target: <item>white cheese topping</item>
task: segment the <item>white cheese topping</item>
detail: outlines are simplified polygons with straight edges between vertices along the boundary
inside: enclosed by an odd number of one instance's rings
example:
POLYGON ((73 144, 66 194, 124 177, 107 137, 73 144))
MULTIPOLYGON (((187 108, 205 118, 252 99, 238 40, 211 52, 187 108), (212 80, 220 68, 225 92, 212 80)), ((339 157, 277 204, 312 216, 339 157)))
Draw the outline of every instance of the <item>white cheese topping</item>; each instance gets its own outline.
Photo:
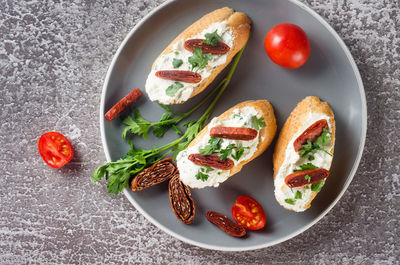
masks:
POLYGON ((162 70, 187 70, 191 71, 192 67, 187 59, 194 54, 184 48, 184 42, 189 39, 204 39, 206 33, 212 33, 216 30, 221 37, 223 42, 231 48, 233 47, 234 36, 231 29, 226 25, 226 21, 221 21, 223 22, 214 23, 200 33, 187 39, 181 39, 174 44, 171 52, 160 56, 155 63, 155 67, 151 71, 147 79, 145 87, 150 100, 159 102, 163 104, 170 104, 175 101, 179 102, 183 102, 189 99, 193 92, 194 88, 201 85, 207 77, 209 77, 213 69, 226 62, 227 54, 219 55, 212 55, 212 59, 208 63, 206 67, 202 69, 198 69, 197 73, 201 74, 202 80, 198 83, 193 83, 181 82, 185 87, 180 88, 174 96, 170 96, 166 94, 166 89, 176 81, 162 79, 155 76, 155 72, 162 70), (184 62, 180 67, 174 68, 172 63, 174 59, 180 59, 184 62))
MULTIPOLYGON (((192 188, 202 188, 210 186, 217 187, 230 176, 230 170, 225 170, 215 169, 207 173, 209 179, 203 181, 195 177, 198 172, 204 167, 196 165, 188 159, 188 155, 199 153, 199 150, 207 145, 210 138, 209 133, 210 129, 218 126, 233 127, 244 127, 249 128, 253 126, 252 117, 255 116, 259 119, 261 116, 254 107, 246 107, 238 109, 234 109, 229 119, 221 121, 216 118, 213 119, 208 126, 208 133, 195 145, 179 153, 177 157, 177 166, 180 173, 180 178, 182 182, 192 188)), ((259 130, 256 138, 248 141, 240 140, 220 139, 222 140, 221 149, 225 149, 229 144, 233 144, 239 147, 245 147, 244 153, 237 162, 231 155, 227 157, 233 160, 235 165, 252 157, 257 150, 258 145, 261 139, 260 139, 259 130)))
MULTIPOLYGON (((308 156, 303 158, 294 149, 293 142, 310 126, 318 120, 325 119, 328 121, 329 131, 331 131, 331 125, 329 121, 329 117, 320 113, 310 113, 308 118, 303 127, 295 135, 289 143, 285 153, 285 158, 274 181, 275 187, 275 196, 278 202, 286 208, 299 212, 304 211, 314 193, 311 189, 309 185, 293 188, 292 189, 287 186, 284 181, 285 177, 292 173, 294 169, 299 169, 301 164, 311 163, 317 167, 329 170, 333 157, 322 151, 318 151, 312 154, 315 160, 309 161, 308 156), (297 191, 301 191, 302 199, 295 199, 295 195, 297 191), (293 205, 284 201, 287 199, 291 199, 295 202, 293 205)), ((325 151, 331 152, 333 147, 332 143, 323 147, 325 151)))

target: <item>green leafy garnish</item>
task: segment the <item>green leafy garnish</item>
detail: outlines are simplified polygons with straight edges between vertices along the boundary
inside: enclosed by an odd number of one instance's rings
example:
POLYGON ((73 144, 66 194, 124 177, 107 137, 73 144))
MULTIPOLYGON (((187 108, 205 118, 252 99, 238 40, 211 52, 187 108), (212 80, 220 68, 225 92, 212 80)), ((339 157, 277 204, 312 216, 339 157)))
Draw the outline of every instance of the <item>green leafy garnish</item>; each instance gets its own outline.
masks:
POLYGON ((295 194, 295 199, 302 199, 302 193, 299 191, 298 190, 295 194))
POLYGON ((293 172, 303 171, 306 170, 311 169, 315 169, 319 167, 317 167, 311 163, 305 163, 307 164, 303 164, 299 166, 301 168, 299 169, 294 169, 293 172))
POLYGON ((317 193, 320 192, 325 183, 325 180, 321 180, 317 182, 312 184, 311 186, 311 190, 317 193))
POLYGON ((256 117, 258 116, 252 116, 252 128, 256 130, 258 130, 265 126, 266 124, 263 117, 259 118, 256 117))
POLYGON ((314 156, 310 155, 309 154, 308 159, 309 161, 313 161, 315 158, 314 156))
POLYGON ((242 146, 235 149, 235 154, 231 156, 237 161, 241 158, 244 153, 245 148, 246 149, 249 149, 249 147, 244 147, 242 146))
MULTIPOLYGON (((188 112, 189 113, 194 111, 209 98, 213 97, 212 101, 201 117, 195 121, 185 123, 186 130, 181 137, 163 146, 147 150, 143 149, 137 149, 131 144, 131 150, 122 158, 116 161, 106 163, 98 167, 94 172, 92 182, 99 182, 105 177, 109 193, 119 194, 124 187, 128 187, 131 177, 173 152, 174 157, 181 151, 186 148, 203 127, 204 123, 209 117, 215 105, 227 87, 238 64, 240 58, 243 53, 244 49, 243 47, 233 61, 232 66, 227 75, 207 97, 201 101, 198 105, 188 112), (218 92, 214 94, 217 90, 218 92)), ((128 131, 143 137, 147 136, 149 129, 156 125, 175 124, 188 115, 187 113, 175 118, 155 123, 151 123, 142 118, 137 110, 135 119, 127 118, 126 125, 131 128, 124 130, 123 136, 126 136, 128 131)), ((199 178, 205 179, 205 176, 199 175, 199 178)))
POLYGON ((287 198, 289 199, 285 199, 285 202, 289 204, 294 205, 295 204, 295 200, 293 199, 287 198))
POLYGON ((215 32, 210 33, 206 33, 205 36, 206 39, 202 42, 213 46, 217 46, 222 39, 220 35, 217 32, 217 30, 213 31, 215 32))
POLYGON ((173 84, 169 86, 166 90, 166 95, 170 96, 171 97, 175 96, 176 92, 180 89, 184 87, 184 85, 182 83, 178 82, 174 82, 173 84))
POLYGON ((308 174, 304 176, 304 179, 308 181, 309 183, 311 180, 311 178, 308 174))
MULTIPOLYGON (((300 153, 301 157, 306 157, 309 153, 313 153, 319 150, 320 150, 326 153, 331 156, 333 155, 322 148, 327 145, 331 142, 330 132, 325 128, 324 128, 322 133, 317 139, 315 142, 310 142, 312 141, 307 140, 307 143, 303 145, 302 149, 299 150, 299 155, 300 153)), ((314 159, 309 159, 312 160, 314 159)))
POLYGON ((206 67, 208 65, 208 61, 212 59, 212 55, 210 53, 204 54, 202 52, 201 48, 197 47, 196 47, 193 52, 193 55, 188 58, 188 62, 191 64, 192 68, 192 70, 196 68, 198 69, 202 69, 206 67))
POLYGON ((175 55, 179 55, 179 52, 177 51, 174 52, 175 55))
MULTIPOLYGON (((214 168, 208 166, 204 166, 205 168, 205 172, 208 173, 214 170, 214 168)), ((204 170, 204 168, 201 169, 204 170)))
POLYGON ((229 156, 232 154, 232 150, 237 147, 233 144, 229 144, 226 148, 219 151, 220 155, 220 159, 222 160, 226 160, 228 157, 229 156))
POLYGON ((178 68, 183 64, 183 60, 182 59, 178 59, 174 58, 172 62, 174 68, 178 68))
POLYGON ((207 145, 203 148, 199 150, 199 153, 202 155, 209 155, 214 153, 220 149, 221 147, 222 140, 219 138, 215 137, 211 137, 209 140, 207 145))
POLYGON ((204 181, 202 182, 207 181, 209 176, 208 175, 203 173, 199 171, 195 176, 196 179, 199 180, 204 181))

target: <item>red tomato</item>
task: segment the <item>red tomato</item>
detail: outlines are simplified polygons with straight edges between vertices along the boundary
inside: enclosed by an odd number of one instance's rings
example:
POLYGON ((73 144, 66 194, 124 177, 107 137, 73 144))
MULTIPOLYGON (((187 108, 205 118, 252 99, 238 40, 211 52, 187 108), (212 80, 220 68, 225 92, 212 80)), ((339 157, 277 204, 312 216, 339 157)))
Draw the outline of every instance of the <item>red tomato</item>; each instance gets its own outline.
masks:
POLYGON ((253 230, 258 230, 264 227, 266 220, 265 214, 263 209, 261 205, 254 199, 249 196, 241 196, 237 198, 237 199, 232 209, 232 215, 235 221, 242 226, 248 229, 253 230))
POLYGON ((310 52, 310 44, 307 35, 298 25, 284 23, 276 26, 271 29, 266 36, 264 44, 266 52, 272 61, 277 64, 284 67, 293 69, 298 68, 304 64, 307 60, 309 56, 310 52))
POLYGON ((73 155, 73 149, 70 143, 67 138, 63 135, 57 132, 47 132, 40 137, 38 142, 38 146, 39 152, 44 161, 51 167, 56 168, 60 168, 66 164, 72 159, 73 155))

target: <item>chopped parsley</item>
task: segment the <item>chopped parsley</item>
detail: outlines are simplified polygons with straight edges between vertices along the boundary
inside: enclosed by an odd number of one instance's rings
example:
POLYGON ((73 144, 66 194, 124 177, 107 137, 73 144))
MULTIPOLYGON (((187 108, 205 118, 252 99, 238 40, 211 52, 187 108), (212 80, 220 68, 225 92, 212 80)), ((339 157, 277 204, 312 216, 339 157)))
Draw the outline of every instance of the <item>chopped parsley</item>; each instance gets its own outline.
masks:
POLYGON ((175 55, 179 55, 179 52, 177 51, 174 52, 175 55))
POLYGON ((308 158, 309 161, 312 161, 316 158, 312 155, 309 155, 308 158))
POLYGON ((222 160, 226 160, 228 156, 232 155, 232 150, 237 147, 233 144, 229 144, 225 149, 220 150, 220 159, 222 160))
POLYGON ((213 46, 217 46, 222 39, 220 35, 217 32, 217 30, 213 31, 215 32, 210 33, 206 33, 205 36, 206 39, 202 42, 213 46))
POLYGON ((306 157, 309 153, 313 153, 319 150, 320 150, 326 153, 331 156, 333 155, 322 148, 327 145, 331 142, 330 132, 325 128, 324 128, 322 133, 317 139, 315 142, 310 142, 312 141, 307 140, 307 143, 303 145, 302 149, 299 150, 299 154, 303 157, 306 157))
POLYGON ((309 175, 307 175, 309 174, 305 175, 304 179, 308 181, 309 183, 311 180, 311 179, 309 175))
POLYGON ((302 199, 302 193, 299 191, 298 190, 295 194, 295 199, 302 199))
POLYGON ((166 93, 167 95, 172 97, 175 96, 176 92, 180 89, 184 87, 185 86, 181 83, 179 82, 175 82, 166 89, 166 93))
POLYGON ((253 129, 258 130, 265 126, 266 126, 266 124, 263 117, 259 118, 256 117, 258 116, 252 116, 252 125, 253 129))
POLYGON ((199 180, 204 181, 202 182, 207 181, 209 176, 208 175, 203 173, 199 171, 195 176, 196 179, 199 180))
POLYGON ((191 64, 192 68, 192 70, 196 68, 198 69, 202 69, 206 67, 208 65, 208 61, 212 59, 212 55, 210 53, 204 54, 202 52, 201 48, 197 47, 196 47, 193 52, 193 55, 188 58, 188 62, 191 64))
POLYGON ((200 169, 204 172, 205 169, 205 173, 208 173, 214 170, 214 168, 208 166, 204 166, 205 168, 206 169, 202 168, 200 169))
POLYGON ((178 68, 183 64, 183 60, 182 59, 178 59, 174 58, 172 62, 174 68, 178 68))
POLYGON ((311 169, 315 169, 319 167, 317 167, 311 163, 305 163, 307 164, 303 164, 299 166, 301 168, 299 169, 294 169, 293 172, 303 171, 306 170, 311 169))
POLYGON ((285 199, 285 202, 289 204, 294 205, 295 204, 295 200, 293 199, 287 198, 289 199, 285 199))
POLYGON ((211 137, 208 142, 208 145, 198 151, 202 155, 209 155, 215 153, 221 148, 222 140, 221 138, 213 137, 211 137))
POLYGON ((317 193, 320 192, 325 183, 325 180, 321 180, 321 181, 314 183, 311 185, 311 190, 317 193))
POLYGON ((244 153, 245 148, 246 149, 249 149, 249 147, 245 147, 241 146, 242 147, 236 148, 236 150, 235 155, 232 155, 233 158, 237 161, 241 158, 244 153))

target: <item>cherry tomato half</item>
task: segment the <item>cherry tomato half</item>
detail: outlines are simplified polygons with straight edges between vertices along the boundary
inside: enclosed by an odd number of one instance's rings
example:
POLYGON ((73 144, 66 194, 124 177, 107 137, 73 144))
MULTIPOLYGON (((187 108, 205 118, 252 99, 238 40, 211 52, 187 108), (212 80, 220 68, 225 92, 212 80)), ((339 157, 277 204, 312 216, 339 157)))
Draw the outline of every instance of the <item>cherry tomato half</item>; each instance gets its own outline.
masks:
POLYGON ((271 29, 266 36, 264 43, 265 50, 272 61, 277 64, 284 67, 293 69, 298 68, 304 64, 309 57, 310 51, 310 44, 307 36, 305 32, 298 26, 293 24, 284 23, 276 26, 271 29))
POLYGON ((66 164, 72 159, 73 155, 73 149, 70 143, 67 138, 63 135, 57 132, 47 132, 40 137, 38 141, 38 146, 39 152, 44 161, 51 167, 56 168, 60 168, 66 164))
POLYGON ((235 203, 232 208, 232 215, 235 221, 242 226, 248 229, 253 230, 258 230, 264 227, 266 220, 265 214, 263 209, 261 205, 254 199, 249 196, 241 196, 237 198, 235 203))

